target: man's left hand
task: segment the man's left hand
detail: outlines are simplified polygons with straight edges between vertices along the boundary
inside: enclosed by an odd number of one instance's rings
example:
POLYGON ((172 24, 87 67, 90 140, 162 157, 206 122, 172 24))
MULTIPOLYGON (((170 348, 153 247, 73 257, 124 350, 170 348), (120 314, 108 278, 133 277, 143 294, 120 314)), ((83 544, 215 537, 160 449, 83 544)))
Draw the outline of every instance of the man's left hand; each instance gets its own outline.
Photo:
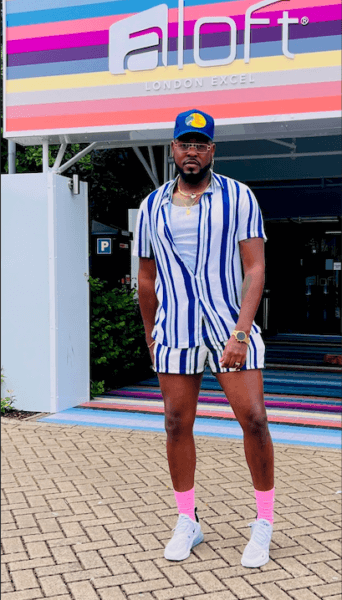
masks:
POLYGON ((246 361, 246 357, 248 345, 244 342, 240 342, 236 340, 234 336, 231 336, 226 345, 221 358, 220 359, 220 366, 226 368, 233 368, 239 371, 244 365, 246 361))

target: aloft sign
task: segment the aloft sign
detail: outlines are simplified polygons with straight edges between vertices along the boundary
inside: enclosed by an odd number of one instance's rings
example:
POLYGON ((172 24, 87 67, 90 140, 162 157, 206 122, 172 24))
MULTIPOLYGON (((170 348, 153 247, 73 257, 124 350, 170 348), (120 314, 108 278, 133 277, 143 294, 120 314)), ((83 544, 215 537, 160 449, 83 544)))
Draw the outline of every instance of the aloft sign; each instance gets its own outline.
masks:
MULTIPOLYGON (((159 64, 159 46, 161 37, 161 61, 163 66, 168 67, 168 6, 164 3, 152 8, 128 17, 113 24, 109 30, 109 70, 114 75, 124 74, 127 70, 132 71, 148 71, 157 68, 159 64)), ((208 67, 229 65, 235 60, 237 52, 237 27, 233 17, 204 17, 197 20, 194 27, 194 62, 201 67, 208 67), (226 57, 204 60, 200 55, 200 35, 202 26, 219 23, 228 25, 230 33, 230 43, 229 53, 226 57)), ((253 13, 263 8, 284 0, 263 0, 247 8, 245 15, 244 42, 244 63, 250 63, 251 25, 267 25, 271 22, 269 18, 254 17, 253 13)), ((295 57, 288 49, 289 35, 289 25, 300 22, 298 18, 290 18, 288 11, 283 11, 282 17, 277 19, 277 23, 282 26, 282 34, 281 39, 283 55, 291 59, 295 57)), ((183 69, 184 42, 184 0, 179 0, 178 9, 178 21, 177 64, 179 70, 183 69)))

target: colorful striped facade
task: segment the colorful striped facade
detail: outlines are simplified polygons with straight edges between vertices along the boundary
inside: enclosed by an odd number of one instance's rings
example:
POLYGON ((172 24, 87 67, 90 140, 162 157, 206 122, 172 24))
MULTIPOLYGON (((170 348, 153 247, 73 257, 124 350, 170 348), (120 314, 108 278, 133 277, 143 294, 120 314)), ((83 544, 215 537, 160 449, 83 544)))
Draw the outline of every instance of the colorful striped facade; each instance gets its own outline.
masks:
POLYGON ((279 0, 252 13, 254 19, 269 19, 269 24, 251 24, 249 63, 244 58, 245 46, 246 12, 252 5, 256 6, 255 0, 234 0, 227 2, 212 0, 168 0, 166 5, 159 5, 157 0, 6 0, 6 59, 5 136, 14 139, 72 133, 81 136, 90 132, 113 132, 137 130, 171 129, 176 115, 183 110, 198 107, 214 116, 217 124, 230 124, 312 119, 338 116, 341 107, 340 90, 341 5, 339 0, 279 0), (123 73, 113 74, 109 69, 109 30, 113 24, 157 6, 163 6, 167 14, 167 46, 163 45, 162 30, 153 23, 142 34, 159 35, 158 58, 157 68, 131 71, 127 67, 123 73), (227 16, 234 21, 236 28, 236 55, 230 64, 211 64, 216 61, 222 63, 230 51, 232 32, 227 16), (284 10, 290 18, 299 21, 288 25, 289 38, 287 46, 292 58, 284 54, 283 27, 278 20, 284 18, 284 10), (195 60, 194 35, 197 20, 206 18, 211 21, 200 28, 199 54, 202 66, 195 60), (181 5, 184 12, 182 23, 183 47, 181 68, 179 68, 179 41, 181 5))

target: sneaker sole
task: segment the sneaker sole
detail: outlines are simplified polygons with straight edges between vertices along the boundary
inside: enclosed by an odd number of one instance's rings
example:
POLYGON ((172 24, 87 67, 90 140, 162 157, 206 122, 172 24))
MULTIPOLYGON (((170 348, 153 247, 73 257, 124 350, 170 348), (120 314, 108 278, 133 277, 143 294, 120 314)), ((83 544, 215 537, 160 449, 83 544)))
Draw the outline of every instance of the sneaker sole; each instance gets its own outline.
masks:
POLYGON ((169 558, 164 554, 164 558, 170 561, 180 561, 184 560, 189 557, 192 549, 193 548, 204 540, 204 535, 202 531, 201 531, 199 535, 193 540, 193 543, 189 551, 182 556, 177 558, 169 558))

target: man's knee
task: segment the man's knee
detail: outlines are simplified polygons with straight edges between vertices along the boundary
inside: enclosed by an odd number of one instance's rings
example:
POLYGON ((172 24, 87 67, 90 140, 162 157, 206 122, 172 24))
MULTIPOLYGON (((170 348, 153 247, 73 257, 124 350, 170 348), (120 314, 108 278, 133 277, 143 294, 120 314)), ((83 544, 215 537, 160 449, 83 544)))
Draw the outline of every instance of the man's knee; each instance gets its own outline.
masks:
POLYGON ((172 410, 170 411, 165 411, 165 429, 168 437, 174 440, 184 435, 192 434, 192 432, 194 421, 190 416, 182 414, 183 413, 179 411, 172 410))
POLYGON ((268 427, 267 416, 264 412, 250 412, 246 417, 242 426, 244 432, 250 435, 256 436, 261 439, 266 438, 269 433, 268 427))

